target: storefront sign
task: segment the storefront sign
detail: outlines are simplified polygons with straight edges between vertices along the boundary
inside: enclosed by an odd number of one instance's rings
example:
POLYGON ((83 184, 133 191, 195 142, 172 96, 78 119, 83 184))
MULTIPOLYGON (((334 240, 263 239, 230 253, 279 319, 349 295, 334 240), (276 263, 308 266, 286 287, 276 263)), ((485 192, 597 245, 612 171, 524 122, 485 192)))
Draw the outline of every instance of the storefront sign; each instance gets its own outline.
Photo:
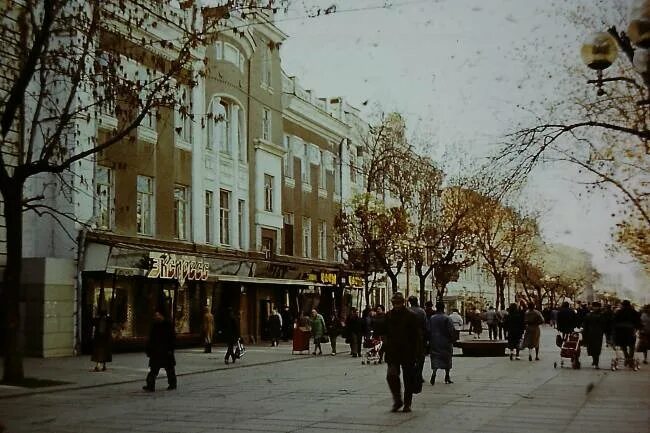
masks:
POLYGON ((181 286, 187 280, 207 281, 209 274, 209 263, 200 258, 196 258, 191 256, 177 256, 174 254, 151 252, 150 257, 152 267, 146 276, 150 278, 177 279, 181 286))
POLYGON ((362 287, 364 286, 364 282, 362 277, 354 275, 349 275, 348 278, 348 282, 349 286, 358 287, 362 287))
POLYGON ((316 273, 312 272, 313 273, 307 273, 305 277, 307 281, 321 283, 326 284, 330 284, 337 285, 337 276, 335 273, 321 272, 316 273))
POLYGON ((325 272, 321 273, 321 279, 322 283, 337 285, 337 275, 334 273, 330 273, 325 272))

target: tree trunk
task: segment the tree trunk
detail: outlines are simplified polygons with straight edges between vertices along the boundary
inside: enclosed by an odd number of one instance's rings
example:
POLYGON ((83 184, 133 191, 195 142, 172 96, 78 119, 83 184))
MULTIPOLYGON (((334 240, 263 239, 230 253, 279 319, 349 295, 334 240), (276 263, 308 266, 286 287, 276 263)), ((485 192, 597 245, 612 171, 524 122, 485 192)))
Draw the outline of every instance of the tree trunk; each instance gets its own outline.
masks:
POLYGON ((369 280, 369 276, 368 272, 364 272, 364 295, 365 305, 370 305, 370 299, 369 280))
POLYGON ((504 295, 505 287, 505 278, 501 275, 497 274, 495 277, 496 293, 496 308, 497 310, 501 309, 505 309, 505 299, 504 295))
POLYGON ((20 325, 20 283, 22 263, 22 233, 23 229, 22 210, 22 183, 13 182, 3 187, 4 215, 6 224, 7 252, 7 260, 4 272, 1 294, 2 298, 1 304, 5 321, 3 381, 7 383, 18 382, 24 378, 23 361, 23 350, 21 346, 20 325))
POLYGON ((389 278, 391 282, 391 289, 392 293, 396 293, 398 291, 398 287, 397 276, 395 273, 391 272, 387 272, 389 278))
POLYGON ((419 280, 419 302, 421 307, 424 307, 425 303, 426 293, 426 282, 427 276, 431 272, 423 273, 423 267, 422 263, 418 263, 416 260, 415 265, 415 271, 418 276, 419 280))

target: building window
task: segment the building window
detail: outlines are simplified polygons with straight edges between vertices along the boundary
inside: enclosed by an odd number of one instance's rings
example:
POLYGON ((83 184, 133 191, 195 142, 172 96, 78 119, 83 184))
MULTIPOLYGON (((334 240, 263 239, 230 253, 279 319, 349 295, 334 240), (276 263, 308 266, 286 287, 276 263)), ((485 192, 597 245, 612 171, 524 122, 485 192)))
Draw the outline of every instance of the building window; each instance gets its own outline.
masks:
POLYGON ((273 231, 269 230, 263 230, 262 237, 261 241, 262 251, 273 253, 275 253, 274 245, 275 241, 274 237, 275 233, 273 231))
POLYGON ((157 111, 155 108, 151 107, 147 112, 142 120, 141 125, 153 131, 156 131, 157 127, 157 111))
POLYGON ((341 193, 341 171, 340 160, 337 156, 334 159, 334 191, 335 195, 340 195, 341 193))
POLYGON ((265 173, 264 178, 264 209, 269 212, 273 212, 273 195, 274 177, 265 173))
POLYGON ((137 201, 136 205, 137 221, 137 233, 145 235, 153 235, 153 223, 154 201, 154 187, 152 178, 145 176, 137 176, 137 201))
POLYGON ((354 153, 350 153, 350 179, 351 183, 356 184, 357 180, 357 175, 356 177, 357 172, 356 167, 356 156, 354 153))
POLYGON ((231 244, 230 233, 230 192, 225 190, 220 190, 220 241, 222 244, 229 245, 231 244))
POLYGON ((210 244, 214 242, 213 235, 213 208, 214 204, 213 199, 213 192, 206 189, 205 194, 205 233, 206 243, 210 244))
POLYGON ((286 213, 283 217, 284 249, 284 254, 289 255, 294 255, 294 213, 286 213))
POLYGON ((272 53, 270 48, 267 46, 262 49, 261 70, 261 85, 267 87, 271 87, 272 79, 272 53))
POLYGON ((243 70, 244 68, 244 58, 236 47, 228 43, 223 43, 223 60, 231 63, 237 67, 238 69, 243 70))
POLYGON ((187 85, 182 85, 180 88, 180 101, 179 108, 176 114, 177 116, 177 130, 180 139, 186 143, 192 143, 192 121, 191 117, 192 107, 192 89, 187 85))
POLYGON ((271 141, 271 111, 267 108, 263 108, 262 125, 262 139, 263 139, 267 141, 271 141))
POLYGON ((306 184, 310 184, 310 165, 309 150, 309 146, 307 143, 303 143, 303 154, 301 166, 301 174, 302 182, 306 184))
POLYGON ((239 245, 241 249, 247 249, 246 242, 246 218, 245 220, 246 214, 246 205, 245 200, 238 200, 238 216, 239 238, 239 245))
POLYGON ((327 226, 326 221, 319 221, 319 243, 318 247, 319 253, 319 259, 323 260, 327 259, 327 241, 326 243, 327 235, 327 226))
POLYGON ((221 115, 221 125, 219 137, 219 150, 225 153, 230 153, 231 149, 231 137, 232 125, 231 106, 227 102, 221 101, 219 105, 218 109, 221 115))
POLYGON ((334 253, 335 251, 335 261, 338 262, 343 262, 343 257, 342 250, 339 248, 335 248, 334 253))
POLYGON ((321 150, 320 153, 320 180, 319 187, 322 189, 327 189, 327 174, 326 157, 325 152, 321 150))
POLYGON ((237 134, 239 154, 239 161, 246 164, 248 155, 247 156, 248 149, 247 142, 245 134, 245 122, 244 111, 240 108, 237 112, 237 134))
POLYGON ((188 210, 189 210, 188 203, 188 189, 183 186, 174 186, 174 236, 176 239, 183 240, 187 239, 187 232, 188 210))
POLYGON ((215 56, 216 60, 223 60, 223 46, 222 42, 215 42, 215 56))
POLYGON ((98 229, 105 230, 111 230, 113 194, 113 173, 111 169, 103 166, 98 165, 96 168, 95 177, 95 219, 98 229))
POLYGON ((303 257, 310 258, 311 256, 311 218, 303 218, 303 225, 302 229, 303 237, 302 235, 303 240, 302 244, 303 248, 303 257))
POLYGON ((293 179, 294 175, 294 159, 291 146, 291 140, 290 136, 286 135, 284 137, 284 145, 285 153, 283 161, 284 165, 284 172, 286 177, 293 179))
POLYGON ((230 154, 232 150, 233 130, 239 134, 243 129, 238 118, 240 116, 233 116, 234 109, 234 105, 226 101, 216 98, 212 105, 212 120, 209 124, 208 131, 208 138, 206 144, 206 149, 219 149, 222 153, 230 154))

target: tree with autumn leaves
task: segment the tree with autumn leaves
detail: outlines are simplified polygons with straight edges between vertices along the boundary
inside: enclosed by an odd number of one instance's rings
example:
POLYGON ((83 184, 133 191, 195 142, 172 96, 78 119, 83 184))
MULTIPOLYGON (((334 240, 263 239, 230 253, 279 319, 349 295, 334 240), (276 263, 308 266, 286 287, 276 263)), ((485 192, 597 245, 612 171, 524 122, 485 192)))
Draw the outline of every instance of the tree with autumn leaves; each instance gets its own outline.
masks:
MULTIPOLYGON (((143 121, 157 115, 159 109, 174 110, 190 120, 190 124, 221 120, 193 115, 187 93, 194 85, 199 74, 205 74, 205 56, 201 50, 221 31, 242 32, 236 28, 229 28, 224 20, 234 13, 245 14, 272 13, 279 1, 270 0, 260 4, 246 0, 224 0, 219 6, 200 8, 200 3, 191 0, 178 2, 175 8, 164 0, 25 0, 3 2, 1 27, 4 42, 0 94, 0 183, 7 233, 7 261, 2 281, 0 306, 4 320, 4 381, 17 382, 24 377, 22 348, 20 342, 20 310, 22 259, 23 212, 30 212, 51 217, 65 230, 71 227, 75 229, 90 225, 89 221, 80 220, 74 211, 63 211, 50 205, 53 194, 72 198, 75 192, 90 193, 93 156, 119 143, 133 142, 136 130, 143 121), (84 135, 81 131, 94 128, 107 110, 112 110, 117 122, 109 133, 84 135), (141 73, 133 64, 143 65, 147 73, 141 73)), ((70 210, 76 205, 71 198, 70 210)))
POLYGON ((364 273, 366 281, 365 299, 369 302, 369 278, 371 273, 380 271, 386 274, 393 292, 398 290, 398 275, 412 262, 419 280, 420 298, 424 302, 426 279, 433 274, 437 300, 442 300, 449 282, 457 280, 460 272, 479 261, 494 276, 497 296, 503 305, 504 286, 508 271, 515 257, 523 256, 525 248, 536 234, 536 226, 513 210, 502 205, 497 199, 490 198, 477 191, 490 189, 482 178, 449 180, 444 186, 444 175, 430 158, 419 155, 406 143, 403 132, 405 128, 399 115, 380 116, 380 122, 368 128, 368 137, 365 141, 363 173, 366 177, 365 191, 354 196, 343 208, 334 226, 339 247, 348 259, 348 264, 364 273))
MULTIPOLYGON (((584 7, 569 17, 569 24, 587 36, 596 32, 582 47, 581 53, 586 66, 579 68, 568 66, 566 74, 554 74, 568 91, 557 100, 541 101, 543 110, 533 124, 522 127, 510 134, 494 159, 496 167, 509 166, 511 170, 507 180, 512 184, 519 184, 540 164, 567 165, 576 169, 581 183, 586 184, 589 192, 605 194, 618 202, 620 208, 614 216, 618 219, 612 233, 615 248, 626 249, 646 271, 650 273, 650 104, 650 33, 647 29, 650 21, 650 0, 616 0, 593 8, 584 7)), ((569 51, 563 57, 570 65, 579 57, 580 42, 558 48, 569 51)))

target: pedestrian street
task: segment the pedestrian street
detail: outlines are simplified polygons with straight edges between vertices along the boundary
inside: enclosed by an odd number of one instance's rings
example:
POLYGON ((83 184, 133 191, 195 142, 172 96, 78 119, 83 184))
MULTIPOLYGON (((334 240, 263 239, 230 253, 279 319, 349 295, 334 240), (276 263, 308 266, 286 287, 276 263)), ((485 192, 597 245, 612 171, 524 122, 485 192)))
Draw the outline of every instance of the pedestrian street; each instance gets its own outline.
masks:
MULTIPOLYGON (((216 354, 214 362, 220 362, 219 370, 179 376, 177 391, 166 391, 166 379, 158 377, 156 393, 143 393, 144 373, 141 381, 0 399, 0 419, 6 426, 7 433, 154 432, 308 432, 312 433, 355 432, 546 432, 635 433, 648 431, 648 417, 650 402, 650 369, 644 364, 639 372, 562 368, 554 369, 553 362, 559 359, 559 350, 554 346, 555 330, 543 327, 541 361, 511 361, 507 358, 454 356, 452 373, 453 384, 424 385, 422 393, 415 396, 411 413, 390 413, 392 401, 385 379, 386 365, 362 366, 359 360, 346 353, 319 356, 299 355, 262 365, 255 365, 255 352, 250 353, 241 362, 226 368, 220 359, 221 351, 216 354)), ((602 366, 609 363, 611 351, 604 347, 602 366)), ((591 364, 583 351, 583 367, 591 364)), ((426 379, 430 373, 428 362, 424 374, 426 379)), ((291 346, 283 345, 277 350, 288 350, 291 346)), ((206 356, 196 351, 193 356, 206 356)))

